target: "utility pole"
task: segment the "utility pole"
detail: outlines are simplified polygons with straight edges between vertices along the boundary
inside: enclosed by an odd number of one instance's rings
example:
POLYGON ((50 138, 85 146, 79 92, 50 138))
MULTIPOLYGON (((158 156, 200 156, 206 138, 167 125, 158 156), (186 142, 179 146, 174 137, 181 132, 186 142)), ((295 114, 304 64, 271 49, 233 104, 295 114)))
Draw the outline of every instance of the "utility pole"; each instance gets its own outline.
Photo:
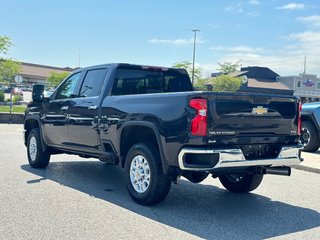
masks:
POLYGON ((306 74, 306 55, 304 58, 304 69, 303 74, 306 74))
POLYGON ((196 38, 197 32, 201 31, 198 29, 192 29, 192 30, 194 33, 194 43, 193 56, 193 60, 192 75, 192 87, 194 83, 194 74, 195 60, 196 44, 196 38))

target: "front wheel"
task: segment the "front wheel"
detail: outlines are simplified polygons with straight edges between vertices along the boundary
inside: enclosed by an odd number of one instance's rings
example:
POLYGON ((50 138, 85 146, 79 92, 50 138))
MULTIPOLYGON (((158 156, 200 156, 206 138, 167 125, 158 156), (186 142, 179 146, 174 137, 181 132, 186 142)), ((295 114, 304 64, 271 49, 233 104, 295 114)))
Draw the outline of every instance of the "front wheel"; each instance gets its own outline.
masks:
POLYGON ((243 174, 227 174, 219 177, 219 179, 222 184, 225 188, 231 192, 240 193, 248 192, 252 191, 258 187, 262 181, 263 177, 263 175, 249 174, 245 175, 243 174))
POLYGON ((30 132, 28 136, 27 143, 27 154, 29 163, 31 167, 36 168, 45 168, 48 164, 50 160, 50 153, 47 152, 49 151, 43 151, 41 144, 41 138, 40 133, 38 128, 33 128, 30 132))
POLYGON ((158 203, 162 201, 166 197, 169 192, 171 184, 171 178, 168 176, 163 174, 162 169, 160 156, 158 151, 153 145, 140 143, 133 146, 129 151, 126 158, 125 167, 125 171, 126 185, 129 193, 133 200, 140 204, 145 205, 149 205, 158 203))

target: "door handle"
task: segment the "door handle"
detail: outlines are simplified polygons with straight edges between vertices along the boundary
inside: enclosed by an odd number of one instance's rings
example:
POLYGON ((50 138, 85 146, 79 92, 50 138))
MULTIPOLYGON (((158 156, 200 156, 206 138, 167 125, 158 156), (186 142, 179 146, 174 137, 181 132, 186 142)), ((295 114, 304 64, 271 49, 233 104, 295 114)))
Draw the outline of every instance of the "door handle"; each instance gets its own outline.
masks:
POLYGON ((60 108, 62 109, 60 110, 64 111, 68 110, 69 107, 68 106, 64 106, 60 108))
POLYGON ((93 110, 97 109, 97 106, 96 105, 92 105, 88 107, 89 110, 93 110))

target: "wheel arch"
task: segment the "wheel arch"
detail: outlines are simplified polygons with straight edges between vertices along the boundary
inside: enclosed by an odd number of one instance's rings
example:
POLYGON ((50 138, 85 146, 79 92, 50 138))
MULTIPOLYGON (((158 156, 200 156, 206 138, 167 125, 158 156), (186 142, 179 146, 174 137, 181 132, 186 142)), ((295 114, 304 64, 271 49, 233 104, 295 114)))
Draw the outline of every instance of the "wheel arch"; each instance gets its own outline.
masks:
POLYGON ((158 149, 160 156, 163 173, 167 173, 169 168, 164 154, 163 147, 160 134, 155 124, 149 122, 137 121, 127 123, 123 125, 120 134, 119 148, 120 162, 121 166, 124 167, 126 157, 128 152, 133 145, 137 143, 141 143, 146 142, 154 144, 157 149, 158 149))
POLYGON ((320 129, 316 121, 315 117, 311 114, 305 114, 307 115, 302 115, 301 118, 303 124, 303 122, 307 122, 307 121, 312 123, 318 131, 320 129))
POLYGON ((34 128, 38 128, 40 133, 41 141, 41 146, 44 152, 47 148, 47 145, 44 140, 43 135, 40 118, 36 116, 30 116, 26 118, 24 122, 24 144, 27 145, 27 141, 30 131, 34 128))
POLYGON ((301 116, 302 123, 304 121, 308 121, 312 122, 314 126, 315 126, 318 131, 320 131, 320 125, 319 127, 320 119, 320 111, 318 115, 318 111, 314 111, 314 112, 303 113, 301 116))

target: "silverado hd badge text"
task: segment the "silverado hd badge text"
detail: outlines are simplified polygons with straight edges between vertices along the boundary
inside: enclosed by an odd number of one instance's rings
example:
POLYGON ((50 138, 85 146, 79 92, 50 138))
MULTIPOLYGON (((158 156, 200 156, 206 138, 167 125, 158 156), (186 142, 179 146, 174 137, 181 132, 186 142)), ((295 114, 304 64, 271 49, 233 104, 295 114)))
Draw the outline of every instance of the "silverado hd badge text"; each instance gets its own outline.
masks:
POLYGON ((210 131, 209 134, 212 135, 235 135, 235 132, 233 131, 210 131))

